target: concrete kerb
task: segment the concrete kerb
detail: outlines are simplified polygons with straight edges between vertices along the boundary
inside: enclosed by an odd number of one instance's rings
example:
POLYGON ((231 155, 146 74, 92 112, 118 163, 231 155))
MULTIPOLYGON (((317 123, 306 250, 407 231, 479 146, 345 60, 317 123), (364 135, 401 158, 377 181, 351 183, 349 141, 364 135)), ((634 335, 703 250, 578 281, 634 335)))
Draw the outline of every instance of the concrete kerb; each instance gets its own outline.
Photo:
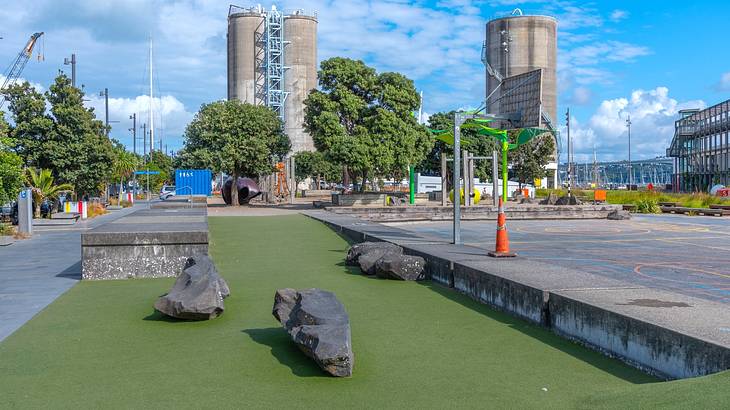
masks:
POLYGON ((665 379, 675 379, 700 376, 730 369, 730 311, 722 304, 635 285, 596 275, 523 258, 504 260, 488 259, 483 250, 473 247, 438 243, 392 226, 386 226, 345 215, 321 211, 308 211, 303 214, 324 223, 354 242, 371 241, 388 241, 402 246, 405 253, 423 257, 426 261, 427 278, 497 309, 550 329, 555 333, 665 379))

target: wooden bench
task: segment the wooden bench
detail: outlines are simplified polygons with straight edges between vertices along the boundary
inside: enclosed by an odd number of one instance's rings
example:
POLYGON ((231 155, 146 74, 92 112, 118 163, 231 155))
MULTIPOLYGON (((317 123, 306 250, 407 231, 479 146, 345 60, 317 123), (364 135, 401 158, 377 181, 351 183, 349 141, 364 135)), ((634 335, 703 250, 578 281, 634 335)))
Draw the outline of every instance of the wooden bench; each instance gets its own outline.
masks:
POLYGON ((660 206, 673 207, 677 207, 678 205, 678 203, 676 202, 659 202, 658 205, 660 206))

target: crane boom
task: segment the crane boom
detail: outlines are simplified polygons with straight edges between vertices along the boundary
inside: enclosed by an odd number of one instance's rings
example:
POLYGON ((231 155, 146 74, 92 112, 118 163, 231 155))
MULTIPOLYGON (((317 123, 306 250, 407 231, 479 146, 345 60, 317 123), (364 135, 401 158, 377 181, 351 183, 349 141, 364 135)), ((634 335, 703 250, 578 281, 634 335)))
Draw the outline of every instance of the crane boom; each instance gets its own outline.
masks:
MULTIPOLYGON (((14 84, 20 76, 32 53, 37 41, 44 33, 42 32, 37 32, 32 35, 23 49, 21 50, 16 59, 9 69, 4 73, 5 79, 0 89, 0 93, 4 92, 8 88, 14 84)), ((0 100, 0 107, 1 109, 8 98, 3 94, 0 100)))

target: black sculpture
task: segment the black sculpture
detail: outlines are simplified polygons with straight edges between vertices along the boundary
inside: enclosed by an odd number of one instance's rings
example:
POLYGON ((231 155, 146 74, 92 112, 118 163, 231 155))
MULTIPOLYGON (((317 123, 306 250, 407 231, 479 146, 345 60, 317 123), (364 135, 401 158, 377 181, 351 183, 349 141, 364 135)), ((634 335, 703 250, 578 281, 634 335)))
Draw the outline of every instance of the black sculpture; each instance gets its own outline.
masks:
MULTIPOLYGON (((237 182, 238 192, 238 199, 239 205, 243 205, 248 204, 250 200, 261 194, 260 189, 257 184, 253 179, 243 177, 239 177, 237 182)), ((231 198, 230 191, 233 178, 230 177, 224 182, 221 194, 226 204, 231 206, 231 198)))

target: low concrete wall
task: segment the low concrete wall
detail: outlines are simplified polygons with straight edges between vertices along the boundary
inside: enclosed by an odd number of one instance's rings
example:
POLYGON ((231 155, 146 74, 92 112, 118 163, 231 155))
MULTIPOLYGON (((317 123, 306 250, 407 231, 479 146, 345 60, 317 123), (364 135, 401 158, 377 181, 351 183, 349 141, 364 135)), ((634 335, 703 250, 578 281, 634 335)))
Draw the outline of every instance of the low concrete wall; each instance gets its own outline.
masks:
POLYGON ((309 190, 302 190, 302 197, 330 197, 332 194, 332 190, 313 190, 307 189, 309 190))
POLYGON ((166 203, 164 207, 139 210, 110 223, 82 234, 82 279, 91 280, 142 278, 175 277, 181 273, 187 258, 197 255, 208 254, 208 242, 207 209, 202 207, 186 208, 174 208, 171 203, 166 203))
MULTIPOLYGON (((346 214, 356 216, 366 220, 377 222, 422 221, 436 221, 453 219, 453 207, 429 206, 373 207, 342 206, 338 207, 328 207, 327 210, 337 214, 346 214)), ((611 211, 621 209, 621 205, 593 205, 561 206, 541 205, 511 204, 505 207, 506 217, 510 220, 537 219, 605 219, 611 211)), ((491 206, 461 207, 462 220, 497 220, 498 208, 491 206)))
POLYGON ((386 193, 361 193, 345 194, 333 193, 331 196, 333 205, 346 207, 359 206, 383 206, 385 202, 386 193))
POLYGON ((730 323, 730 309, 724 304, 630 284, 617 280, 523 258, 509 259, 489 259, 481 249, 433 242, 397 228, 366 221, 350 216, 315 210, 306 214, 329 226, 354 242, 371 241, 388 241, 402 246, 405 253, 425 257, 427 279, 459 291, 475 300, 549 329, 560 335, 578 342, 664 379, 695 377, 730 369, 730 333, 725 331, 730 323))

